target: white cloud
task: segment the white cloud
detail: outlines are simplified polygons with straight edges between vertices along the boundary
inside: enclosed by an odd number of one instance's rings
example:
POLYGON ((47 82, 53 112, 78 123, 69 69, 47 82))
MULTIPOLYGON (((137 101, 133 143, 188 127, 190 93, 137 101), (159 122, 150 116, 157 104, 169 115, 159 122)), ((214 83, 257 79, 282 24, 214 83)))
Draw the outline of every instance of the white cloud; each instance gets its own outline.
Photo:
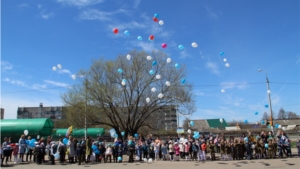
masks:
POLYGON ((185 50, 184 50, 180 52, 180 58, 185 58, 190 56, 190 54, 185 50))
POLYGON ((102 3, 105 1, 103 0, 57 0, 58 3, 61 3, 66 5, 80 7, 84 7, 99 4, 97 3, 102 3))
POLYGON ((32 85, 32 88, 35 90, 42 90, 47 89, 47 85, 45 84, 36 84, 32 85))
POLYGON ((17 6, 20 8, 28 8, 30 6, 28 4, 24 3, 20 4, 17 6))
POLYGON ((209 17, 210 17, 215 20, 219 20, 219 18, 217 14, 211 11, 211 9, 206 6, 205 7, 207 12, 209 17))
POLYGON ((4 72, 8 70, 11 70, 13 67, 14 66, 10 63, 6 61, 1 61, 1 71, 4 72))
POLYGON ((207 61, 206 66, 212 73, 219 75, 220 73, 219 69, 217 64, 213 62, 208 62, 207 61))
POLYGON ((238 83, 234 82, 223 82, 219 85, 224 89, 233 89, 235 88, 240 89, 242 90, 247 88, 248 87, 250 86, 246 83, 248 82, 242 82, 238 83))
POLYGON ((193 91, 194 95, 199 96, 203 96, 204 94, 205 93, 199 90, 195 90, 193 91))
POLYGON ((154 49, 155 51, 155 48, 153 44, 154 43, 147 41, 149 42, 143 42, 139 41, 132 44, 135 46, 141 47, 144 51, 149 52, 153 51, 154 49))
POLYGON ((48 19, 54 16, 54 13, 53 12, 47 13, 42 12, 41 15, 42 18, 47 20, 48 19))
POLYGON ((2 81, 7 82, 11 84, 25 87, 29 87, 25 84, 25 82, 18 80, 14 80, 7 78, 3 79, 2 81))
POLYGON ((58 73, 63 74, 67 74, 71 75, 72 74, 70 70, 66 69, 58 69, 58 73))
POLYGON ((134 3, 133 8, 137 8, 139 5, 141 1, 142 0, 135 0, 134 3))
POLYGON ((49 80, 44 80, 45 83, 50 84, 54 86, 63 87, 68 87, 69 85, 65 83, 57 82, 49 80))
POLYGON ((40 4, 38 4, 38 9, 41 9, 42 7, 42 5, 40 4))
POLYGON ((112 21, 112 16, 116 14, 123 13, 127 13, 127 11, 123 9, 120 9, 116 11, 109 12, 101 11, 94 9, 90 9, 82 11, 79 17, 80 19, 87 20, 91 20, 108 21, 112 21))

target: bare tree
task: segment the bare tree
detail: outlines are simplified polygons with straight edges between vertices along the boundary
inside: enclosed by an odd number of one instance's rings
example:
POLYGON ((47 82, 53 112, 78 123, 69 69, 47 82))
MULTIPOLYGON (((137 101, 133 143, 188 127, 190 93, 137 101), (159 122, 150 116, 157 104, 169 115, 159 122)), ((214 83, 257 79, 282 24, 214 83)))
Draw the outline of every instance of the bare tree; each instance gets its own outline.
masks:
POLYGON ((79 125, 82 125, 85 114, 90 125, 102 125, 116 129, 117 134, 121 137, 121 132, 125 131, 125 138, 129 135, 134 135, 142 127, 148 127, 152 129, 156 129, 150 119, 154 118, 156 114, 161 107, 176 107, 177 111, 182 114, 192 114, 194 110, 194 96, 192 93, 192 86, 181 81, 186 77, 185 66, 175 67, 173 63, 166 63, 167 55, 159 51, 153 51, 150 55, 154 59, 150 61, 145 57, 150 54, 143 52, 134 51, 130 52, 131 59, 127 60, 126 55, 121 55, 114 61, 107 61, 103 59, 94 60, 89 70, 82 70, 78 73, 83 78, 80 78, 80 85, 75 85, 61 97, 68 108, 68 117, 79 125))
POLYGON ((283 108, 280 108, 279 113, 278 111, 277 119, 281 119, 279 120, 283 119, 286 119, 287 118, 287 114, 283 108))
POLYGON ((287 119, 296 119, 300 117, 300 116, 299 116, 295 113, 290 111, 288 112, 287 113, 287 119))
POLYGON ((264 113, 261 120, 269 120, 270 118, 269 114, 266 112, 264 112, 264 113))

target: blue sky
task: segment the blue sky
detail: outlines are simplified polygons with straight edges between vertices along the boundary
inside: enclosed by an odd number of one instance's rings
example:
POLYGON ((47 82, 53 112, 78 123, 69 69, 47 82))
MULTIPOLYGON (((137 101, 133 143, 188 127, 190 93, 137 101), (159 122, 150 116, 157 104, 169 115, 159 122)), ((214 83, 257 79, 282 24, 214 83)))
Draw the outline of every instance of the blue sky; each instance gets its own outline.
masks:
POLYGON ((186 65, 188 73, 186 80, 194 85, 194 92, 197 97, 197 111, 189 118, 193 119, 216 118, 225 118, 228 122, 232 119, 253 122, 259 121, 265 111, 270 112, 265 106, 268 102, 265 72, 258 73, 258 69, 262 69, 267 72, 270 82, 272 106, 275 114, 282 107, 287 111, 293 111, 300 115, 300 66, 299 1, 295 0, 286 1, 278 0, 193 0, 183 1, 175 0, 171 1, 151 0, 120 0, 116 1, 100 0, 50 0, 46 1, 34 0, 16 0, 12 1, 6 0, 1 3, 1 107, 5 109, 5 118, 16 118, 17 107, 35 107, 42 103, 46 106, 63 106, 60 95, 66 91, 68 87, 79 82, 72 80, 71 75, 83 68, 89 68, 92 59, 103 57, 114 60, 119 54, 126 54, 133 49, 150 51, 154 49, 162 50, 171 56, 173 63, 177 62, 186 65), (155 13, 159 14, 159 20, 163 20, 165 24, 161 25, 151 19, 155 13), (62 64, 62 69, 53 72, 52 67, 62 64), (152 43, 147 40, 151 33, 156 37, 152 43), (112 28, 119 28, 119 34, 113 34, 112 28), (167 49, 161 49, 161 43, 167 43, 167 49), (197 49, 191 46, 192 41, 198 44, 197 49), (126 29, 130 32, 130 37, 123 34, 126 29), (178 45, 184 45, 184 50, 178 49, 178 45), (231 66, 225 66, 224 57, 231 66), (142 41, 137 40, 138 35, 143 37, 142 41), (224 56, 219 55, 223 50, 224 56))

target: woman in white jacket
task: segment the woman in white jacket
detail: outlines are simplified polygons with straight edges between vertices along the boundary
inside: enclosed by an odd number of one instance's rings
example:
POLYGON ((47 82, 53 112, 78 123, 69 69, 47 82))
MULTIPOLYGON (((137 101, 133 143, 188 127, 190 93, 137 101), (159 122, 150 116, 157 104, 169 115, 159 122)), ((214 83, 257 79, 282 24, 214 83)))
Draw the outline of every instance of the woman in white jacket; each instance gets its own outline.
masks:
POLYGON ((68 151, 68 157, 69 163, 74 163, 74 161, 75 149, 73 140, 72 136, 69 136, 69 140, 67 145, 68 151))

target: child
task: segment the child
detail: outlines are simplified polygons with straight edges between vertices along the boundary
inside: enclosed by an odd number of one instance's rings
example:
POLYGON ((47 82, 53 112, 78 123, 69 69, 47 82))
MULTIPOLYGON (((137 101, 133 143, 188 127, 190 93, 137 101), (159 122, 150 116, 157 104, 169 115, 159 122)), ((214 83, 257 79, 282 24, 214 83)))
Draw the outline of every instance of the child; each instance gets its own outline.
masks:
POLYGON ((271 138, 268 142, 268 153, 269 159, 273 159, 274 157, 274 146, 271 138))
POLYGON ((95 161, 96 163, 99 162, 100 153, 97 142, 94 142, 92 148, 93 151, 95 155, 95 161))
MULTIPOLYGON (((180 148, 177 141, 176 143, 175 141, 174 149, 175 153, 176 161, 180 161, 180 155, 181 153, 180 148)), ((171 148, 170 147, 169 145, 169 152, 171 148)), ((172 146, 172 143, 171 144, 172 146)))
POLYGON ((18 162, 18 157, 19 145, 20 144, 16 143, 13 149, 14 163, 17 164, 18 162))
POLYGON ((300 139, 298 139, 296 145, 296 146, 298 150, 298 155, 300 158, 300 139))
POLYGON ((225 144, 224 140, 221 140, 220 149, 221 154, 221 158, 224 162, 226 159, 226 155, 225 150, 226 146, 225 148, 225 144))
POLYGON ((251 145, 249 141, 247 139, 246 142, 245 147, 247 155, 247 159, 250 160, 251 158, 251 145))
POLYGON ((143 142, 142 145, 141 150, 143 154, 143 158, 146 158, 147 160, 148 156, 148 148, 145 142, 143 142))
POLYGON ((78 158, 78 165, 81 165, 81 162, 84 161, 84 157, 83 150, 80 143, 77 143, 76 154, 78 158))
POLYGON ((211 155, 210 153, 211 158, 211 162, 212 161, 216 160, 215 153, 215 143, 214 145, 213 141, 209 141, 209 148, 211 155))
POLYGON ((121 163, 122 163, 123 155, 123 153, 122 144, 119 144, 117 152, 118 154, 118 159, 120 159, 122 159, 117 161, 121 163), (119 157, 120 157, 121 158, 119 158, 119 157))
POLYGON ((108 146, 105 153, 105 164, 107 161, 109 157, 110 163, 111 163, 112 150, 111 146, 112 145, 108 145, 108 146))
POLYGON ((163 143, 161 147, 161 149, 163 161, 166 161, 167 151, 166 143, 163 143))
POLYGON ((105 147, 101 142, 99 147, 100 155, 99 160, 100 164, 103 158, 103 162, 105 162, 105 156, 106 148, 105 147))
POLYGON ((57 145, 53 142, 51 142, 50 145, 51 146, 50 151, 50 160, 52 165, 56 164, 55 163, 55 160, 54 155, 56 154, 57 150, 57 145))
POLYGON ((201 143, 202 156, 201 158, 203 162, 204 161, 206 160, 206 152, 207 146, 204 140, 201 140, 202 144, 201 143))
POLYGON ((232 160, 231 151, 231 145, 229 141, 226 145, 226 156, 227 160, 232 160))
POLYGON ((260 146, 259 145, 260 149, 260 158, 265 158, 265 153, 264 152, 266 151, 264 142, 262 141, 264 140, 260 140, 260 144, 259 142, 260 146))
POLYGON ((184 147, 185 151, 185 161, 189 161, 190 160, 189 157, 189 149, 190 147, 189 142, 186 142, 185 145, 185 149, 184 147))
POLYGON ((112 148, 113 155, 113 159, 114 163, 117 163, 118 152, 118 148, 115 144, 112 148))
POLYGON ((272 142, 274 146, 272 147, 274 147, 273 151, 274 157, 278 154, 275 153, 279 150, 277 150, 277 144, 275 136, 273 139, 273 142, 272 142))
POLYGON ((158 142, 154 144, 154 149, 155 157, 155 161, 158 161, 159 159, 159 151, 160 143, 158 142))
POLYGON ((198 145, 194 142, 192 144, 192 150, 193 156, 192 154, 193 159, 191 160, 196 161, 197 157, 197 156, 199 149, 198 145))
POLYGON ((230 154, 231 160, 234 160, 236 158, 235 155, 235 150, 234 143, 230 143, 230 154))

